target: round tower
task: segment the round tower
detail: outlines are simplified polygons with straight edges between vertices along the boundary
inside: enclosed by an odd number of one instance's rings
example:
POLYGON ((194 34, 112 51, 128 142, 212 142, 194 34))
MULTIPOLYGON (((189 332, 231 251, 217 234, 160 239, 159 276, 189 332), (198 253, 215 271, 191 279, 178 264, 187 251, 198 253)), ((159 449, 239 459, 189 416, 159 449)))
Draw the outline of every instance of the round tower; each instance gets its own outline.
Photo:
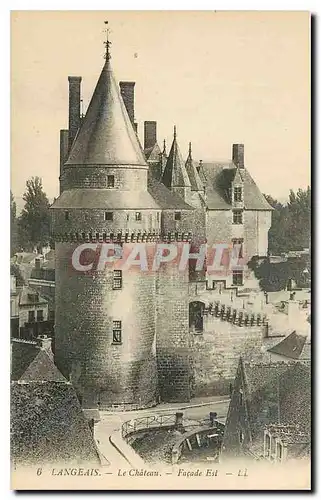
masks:
POLYGON ((155 405, 157 396, 156 340, 156 282, 155 275, 135 269, 121 270, 114 264, 109 263, 101 269, 94 258, 100 254, 104 243, 115 242, 121 246, 125 255, 137 241, 151 247, 160 235, 160 208, 146 188, 148 168, 112 72, 107 44, 106 60, 86 114, 72 146, 61 176, 62 193, 52 206, 53 232, 55 241, 56 271, 55 362, 64 375, 70 379, 80 396, 83 407, 98 407, 108 409, 136 409, 155 405), (86 270, 75 268, 75 250, 85 243, 92 246, 82 253, 79 259, 81 266, 94 261, 93 268, 86 270))

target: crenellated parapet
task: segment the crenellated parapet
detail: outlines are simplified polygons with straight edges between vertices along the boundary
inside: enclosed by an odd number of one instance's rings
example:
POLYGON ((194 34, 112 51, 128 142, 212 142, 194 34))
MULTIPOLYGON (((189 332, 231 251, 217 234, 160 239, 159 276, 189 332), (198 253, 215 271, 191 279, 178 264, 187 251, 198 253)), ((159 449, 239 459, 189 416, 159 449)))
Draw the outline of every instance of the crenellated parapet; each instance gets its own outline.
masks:
POLYGON ((59 242, 69 242, 73 243, 78 242, 82 243, 85 242, 124 242, 128 243, 155 242, 163 243, 180 242, 190 242, 192 239, 192 232, 186 233, 172 232, 164 234, 157 232, 123 231, 115 233, 109 232, 101 232, 93 229, 91 232, 84 232, 80 231, 78 232, 62 233, 56 232, 52 234, 54 241, 59 242))

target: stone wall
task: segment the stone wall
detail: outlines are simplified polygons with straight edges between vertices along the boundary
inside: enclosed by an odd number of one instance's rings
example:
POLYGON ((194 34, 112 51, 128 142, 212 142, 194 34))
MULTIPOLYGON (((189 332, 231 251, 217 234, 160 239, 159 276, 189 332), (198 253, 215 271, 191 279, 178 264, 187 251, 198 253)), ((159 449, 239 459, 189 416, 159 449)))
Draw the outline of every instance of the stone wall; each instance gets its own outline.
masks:
POLYGON ((195 388, 195 396, 210 395, 225 395, 229 393, 229 386, 233 381, 236 373, 239 357, 245 354, 249 356, 258 354, 263 344, 263 334, 262 327, 254 326, 253 327, 247 326, 240 327, 212 316, 204 316, 204 330, 202 334, 193 334, 194 354, 195 388))
POLYGON ((71 266, 71 253, 77 244, 65 243, 56 243, 56 289, 55 362, 64 375, 71 380, 82 400, 83 407, 95 407, 99 402, 101 409, 119 405, 128 409, 149 406, 155 403, 157 383, 155 327, 155 275, 143 273, 135 268, 123 273, 123 287, 119 290, 113 290, 113 268, 109 266, 102 272, 75 272, 71 266), (113 339, 113 321, 122 321, 122 344, 114 344, 113 339))
POLYGON ((188 269, 180 273, 175 262, 171 265, 161 266, 158 274, 156 291, 157 295, 157 322, 156 343, 159 386, 161 400, 166 401, 189 401, 191 396, 192 375, 191 364, 191 360, 192 352, 190 348, 189 323, 188 294, 188 269))

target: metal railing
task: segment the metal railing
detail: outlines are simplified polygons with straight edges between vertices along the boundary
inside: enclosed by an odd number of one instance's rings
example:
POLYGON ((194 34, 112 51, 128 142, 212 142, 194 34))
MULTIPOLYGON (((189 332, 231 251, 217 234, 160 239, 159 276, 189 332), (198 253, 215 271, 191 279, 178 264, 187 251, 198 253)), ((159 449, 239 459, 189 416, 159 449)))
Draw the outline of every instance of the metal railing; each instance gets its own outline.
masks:
POLYGON ((122 425, 121 432, 124 439, 129 435, 135 432, 145 429, 165 427, 174 427, 176 422, 176 417, 175 413, 170 415, 152 415, 131 420, 126 422, 122 425))

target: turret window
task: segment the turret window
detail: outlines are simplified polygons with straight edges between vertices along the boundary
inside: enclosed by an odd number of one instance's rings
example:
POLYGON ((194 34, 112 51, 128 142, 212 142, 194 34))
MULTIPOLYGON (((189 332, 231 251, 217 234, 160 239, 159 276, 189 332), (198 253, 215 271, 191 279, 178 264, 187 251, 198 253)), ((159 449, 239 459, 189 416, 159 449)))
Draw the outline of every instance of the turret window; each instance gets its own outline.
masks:
POLYGON ((113 212, 105 212, 105 221, 113 221, 113 212))
POLYGON ((135 215, 135 219, 136 221, 140 221, 142 220, 142 216, 141 212, 136 212, 135 215))
POLYGON ((240 210, 233 210, 233 224, 243 224, 243 212, 240 210))
POLYGON ((113 344, 121 344, 122 342, 122 322, 118 320, 114 321, 113 322, 113 344))
POLYGON ((107 175, 107 188, 114 188, 115 182, 115 180, 114 175, 107 175))
POLYGON ((235 187, 234 190, 234 202, 242 202, 243 198, 242 187, 235 187))
POLYGON ((181 212, 175 212, 174 215, 174 220, 176 221, 180 221, 181 219, 181 212))

